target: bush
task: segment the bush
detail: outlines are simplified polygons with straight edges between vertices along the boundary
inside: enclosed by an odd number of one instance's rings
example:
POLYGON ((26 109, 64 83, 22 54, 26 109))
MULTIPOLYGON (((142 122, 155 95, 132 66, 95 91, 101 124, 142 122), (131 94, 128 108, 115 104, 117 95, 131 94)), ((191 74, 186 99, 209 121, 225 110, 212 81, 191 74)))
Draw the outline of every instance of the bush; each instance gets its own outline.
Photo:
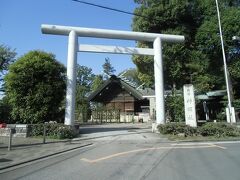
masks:
POLYGON ((194 128, 195 127, 191 127, 182 123, 168 123, 166 124, 157 126, 160 133, 165 134, 176 135, 180 134, 184 134, 184 136, 190 136, 197 135, 206 136, 225 137, 235 137, 240 136, 240 129, 234 126, 224 123, 207 123, 200 127, 194 128))
POLYGON ((75 137, 75 133, 74 132, 71 128, 70 126, 60 126, 56 129, 56 133, 55 136, 60 139, 64 139, 68 138, 66 139, 71 139, 75 137))
POLYGON ((221 122, 226 122, 227 117, 226 116, 226 112, 224 111, 219 112, 216 116, 216 119, 221 122))
POLYGON ((200 127, 199 129, 199 133, 203 136, 211 136, 222 137, 231 136, 233 137, 240 136, 240 130, 238 128, 228 124, 224 123, 207 123, 200 127))
POLYGON ((170 122, 183 122, 185 118, 184 117, 184 101, 183 96, 167 96, 166 99, 166 109, 168 113, 168 117, 170 122))
POLYGON ((44 129, 44 125, 46 128, 46 136, 47 136, 60 139, 70 139, 75 137, 76 135, 71 127, 63 124, 54 124, 48 123, 50 124, 40 124, 28 125, 28 135, 31 136, 43 136, 44 129))
POLYGON ((30 125, 28 125, 28 136, 32 137, 33 136, 43 136, 44 125, 43 127, 44 124, 34 124, 36 125, 32 124, 30 125))
POLYGON ((168 124, 160 125, 159 124, 158 129, 160 133, 164 134, 168 134, 175 135, 184 133, 185 136, 192 136, 197 133, 197 129, 193 127, 191 127, 182 123, 166 123, 168 124))

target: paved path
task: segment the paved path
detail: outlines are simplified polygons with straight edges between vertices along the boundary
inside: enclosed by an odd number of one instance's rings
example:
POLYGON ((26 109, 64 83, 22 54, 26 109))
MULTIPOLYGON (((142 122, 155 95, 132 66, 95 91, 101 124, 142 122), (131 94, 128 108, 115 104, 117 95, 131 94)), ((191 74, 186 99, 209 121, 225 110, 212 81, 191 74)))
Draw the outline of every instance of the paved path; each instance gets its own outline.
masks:
POLYGON ((144 123, 130 124, 132 123, 128 124, 113 124, 93 125, 89 125, 80 127, 80 129, 81 137, 75 139, 82 140, 89 140, 96 141, 100 140, 100 141, 113 139, 116 137, 120 137, 121 140, 134 140, 139 139, 146 140, 146 137, 150 138, 151 136, 151 140, 154 140, 159 142, 168 141, 167 138, 162 137, 160 134, 155 134, 151 132, 151 124, 144 123))
POLYGON ((123 136, 127 135, 132 134, 132 138, 136 134, 135 129, 140 129, 144 131, 148 129, 149 132, 148 124, 108 124, 104 125, 97 125, 81 126, 81 133, 79 137, 72 140, 68 140, 46 139, 47 144, 42 144, 43 140, 42 138, 27 138, 13 137, 12 144, 12 150, 10 151, 7 150, 9 138, 7 137, 0 137, 0 170, 4 169, 28 162, 34 161, 35 160, 40 159, 71 150, 77 149, 83 147, 90 145, 94 143, 93 141, 102 140, 100 141, 110 140, 118 136, 123 136))
POLYGON ((173 143, 160 138, 158 134, 151 134, 149 130, 142 128, 121 127, 122 129, 116 129, 112 133, 105 131, 102 133, 108 133, 101 137, 95 138, 90 137, 97 133, 88 129, 85 130, 85 135, 80 138, 75 139, 76 141, 93 143, 93 145, 71 151, 55 156, 50 157, 40 161, 36 161, 26 165, 0 173, 0 177, 5 180, 12 179, 56 179, 60 180, 69 179, 82 179, 86 180, 90 179, 103 180, 107 179, 122 180, 153 180, 157 179, 170 180, 222 180, 240 180, 240 175, 239 171, 240 163, 240 142, 216 142, 194 143, 173 143))

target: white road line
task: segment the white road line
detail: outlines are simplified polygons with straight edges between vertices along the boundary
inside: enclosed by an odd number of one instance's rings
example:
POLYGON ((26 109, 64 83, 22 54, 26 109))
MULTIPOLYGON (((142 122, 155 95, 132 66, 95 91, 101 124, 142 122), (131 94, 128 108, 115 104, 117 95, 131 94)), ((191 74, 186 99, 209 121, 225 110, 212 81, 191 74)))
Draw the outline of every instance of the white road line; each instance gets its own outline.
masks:
POLYGON ((202 145, 217 144, 240 144, 240 141, 211 141, 207 142, 190 142, 184 143, 178 142, 180 143, 176 143, 170 144, 173 146, 179 146, 183 145, 181 146, 196 145, 202 145))

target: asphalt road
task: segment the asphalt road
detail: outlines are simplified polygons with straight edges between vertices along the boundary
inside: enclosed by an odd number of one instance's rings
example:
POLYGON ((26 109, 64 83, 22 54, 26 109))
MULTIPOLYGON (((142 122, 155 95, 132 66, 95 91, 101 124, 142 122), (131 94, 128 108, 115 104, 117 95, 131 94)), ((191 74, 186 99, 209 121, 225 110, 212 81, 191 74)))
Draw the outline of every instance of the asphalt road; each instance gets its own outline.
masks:
POLYGON ((65 179, 69 180, 73 179, 80 180, 145 180, 143 179, 156 180, 160 179, 167 180, 240 180, 240 142, 220 142, 198 143, 177 143, 167 142, 163 139, 159 139, 158 135, 150 133, 148 129, 127 129, 122 128, 119 132, 115 129, 113 136, 109 131, 105 137, 88 140, 94 143, 94 145, 45 159, 18 167, 0 174, 0 180, 17 179, 27 179, 32 180, 56 179, 60 180, 65 179))

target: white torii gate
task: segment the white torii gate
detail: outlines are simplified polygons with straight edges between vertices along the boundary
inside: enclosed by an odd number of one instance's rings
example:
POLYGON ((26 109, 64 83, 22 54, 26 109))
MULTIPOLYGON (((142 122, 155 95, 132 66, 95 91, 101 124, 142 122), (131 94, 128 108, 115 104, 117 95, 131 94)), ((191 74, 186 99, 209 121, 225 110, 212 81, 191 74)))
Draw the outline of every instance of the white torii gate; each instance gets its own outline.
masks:
POLYGON ((41 27, 42 33, 47 34, 62 35, 69 36, 68 47, 67 72, 67 84, 66 101, 65 120, 65 124, 73 126, 75 119, 75 102, 76 80, 77 51, 84 52, 97 52, 106 53, 123 54, 127 54, 134 55, 132 54, 143 55, 150 55, 154 56, 154 67, 155 85, 156 107, 156 124, 165 124, 164 92, 163 68, 162 57, 162 42, 184 42, 184 36, 163 34, 138 32, 124 31, 111 30, 101 29, 87 28, 66 26, 52 25, 47 25, 43 24, 41 27), (127 47, 111 46, 89 45, 79 45, 78 41, 78 37, 92 37, 101 38, 116 39, 129 40, 144 41, 153 42, 153 49, 145 48, 137 48, 127 47))

